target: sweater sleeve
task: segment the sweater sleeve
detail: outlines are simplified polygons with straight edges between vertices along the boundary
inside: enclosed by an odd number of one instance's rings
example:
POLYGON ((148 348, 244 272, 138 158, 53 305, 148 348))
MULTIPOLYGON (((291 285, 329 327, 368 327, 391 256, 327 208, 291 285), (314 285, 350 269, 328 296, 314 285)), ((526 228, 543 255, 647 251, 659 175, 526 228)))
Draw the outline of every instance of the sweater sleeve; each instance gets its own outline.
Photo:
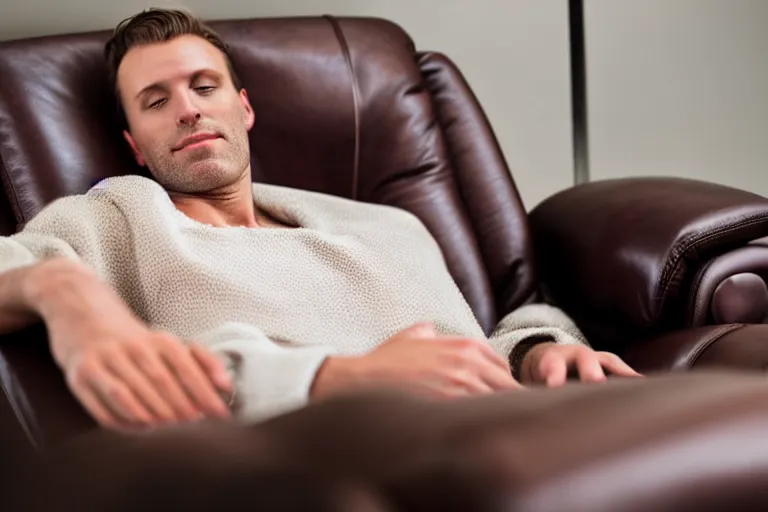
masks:
POLYGON ((194 340, 222 358, 233 380, 235 393, 231 408, 236 418, 248 422, 261 420, 302 407, 309 402, 309 392, 319 367, 326 358, 336 352, 331 346, 286 347, 278 340, 270 339, 257 327, 237 322, 230 322, 195 336, 194 340))
MULTIPOLYGON (((60 234, 48 229, 38 229, 40 224, 33 220, 22 232, 6 237, 0 237, 0 273, 12 270, 21 267, 31 265, 43 259, 58 256, 79 259, 77 253, 70 243, 63 239, 60 234)), ((39 215, 47 226, 53 225, 53 218, 45 223, 45 218, 51 214, 45 210, 39 215)))
POLYGON ((108 197, 95 190, 82 195, 64 197, 53 201, 28 222, 22 231, 8 237, 0 237, 0 273, 37 263, 47 258, 62 257, 81 262, 95 272, 100 279, 116 290, 132 310, 142 318, 146 317, 141 297, 140 280, 136 277, 134 269, 126 268, 124 255, 132 246, 132 232, 122 212, 108 197))
POLYGON ((63 197, 54 201, 48 205, 29 221, 22 231, 8 237, 0 237, 0 273, 20 267, 33 264, 41 260, 54 257, 65 257, 80 261, 88 265, 104 277, 109 273, 110 253, 122 250, 127 246, 126 239, 131 236, 121 212, 109 200, 104 200, 93 194, 63 197))
POLYGON ((538 343, 545 342, 555 342, 561 344, 577 344, 589 346, 588 342, 573 321, 560 309, 544 304, 531 304, 519 308, 504 316, 494 329, 489 338, 489 342, 499 354, 509 358, 515 377, 519 377, 518 372, 519 365, 525 355, 530 348, 538 343))

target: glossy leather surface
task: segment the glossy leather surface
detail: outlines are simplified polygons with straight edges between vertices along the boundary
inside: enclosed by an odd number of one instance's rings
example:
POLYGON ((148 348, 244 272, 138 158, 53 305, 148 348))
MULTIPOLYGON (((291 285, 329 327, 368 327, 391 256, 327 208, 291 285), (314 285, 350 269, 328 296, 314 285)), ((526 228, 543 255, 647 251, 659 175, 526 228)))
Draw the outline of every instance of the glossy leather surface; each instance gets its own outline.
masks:
MULTIPOLYGON (((569 189, 545 200, 529 216, 537 259, 537 270, 547 297, 571 313, 590 339, 600 346, 620 348, 639 340, 671 330, 710 323, 710 302, 718 285, 733 273, 762 272, 768 258, 768 252, 761 246, 753 246, 742 256, 728 254, 768 234, 768 199, 748 192, 707 182, 673 178, 633 178, 595 182, 569 189), (687 314, 690 307, 699 308, 704 314, 687 314), (711 260, 719 257, 720 261, 707 267, 711 260)), ((722 311, 722 302, 716 307, 722 311)))
POLYGON ((768 316, 768 247, 755 244, 750 244, 713 258, 700 268, 693 277, 691 288, 688 298, 687 326, 699 326, 715 323, 767 323, 768 316))
POLYGON ((29 483, 20 483, 5 497, 21 494, 25 507, 3 510, 205 510, 220 509, 421 512, 426 510, 488 512, 531 512, 760 511, 768 498, 768 450, 764 439, 768 423, 768 385, 763 377, 724 373, 702 373, 610 382, 602 385, 573 385, 553 391, 512 392, 470 400, 426 402, 389 393, 345 397, 318 404, 254 427, 207 425, 128 438, 98 433, 80 438, 53 455, 42 471, 31 466, 29 483))
POLYGON ((7 409, 4 413, 5 418, 14 418, 18 426, 15 430, 17 438, 24 437, 24 441, 37 451, 44 452, 61 443, 84 432, 94 429, 96 425, 69 391, 62 374, 51 356, 45 328, 41 326, 35 326, 11 335, 3 336, 0 340, 0 383, 5 393, 5 403, 1 406, 7 409))
POLYGON ((623 354, 625 360, 639 371, 648 372, 683 371, 705 369, 739 370, 746 372, 763 374, 768 368, 768 324, 723 324, 668 332, 663 335, 636 343, 623 354))

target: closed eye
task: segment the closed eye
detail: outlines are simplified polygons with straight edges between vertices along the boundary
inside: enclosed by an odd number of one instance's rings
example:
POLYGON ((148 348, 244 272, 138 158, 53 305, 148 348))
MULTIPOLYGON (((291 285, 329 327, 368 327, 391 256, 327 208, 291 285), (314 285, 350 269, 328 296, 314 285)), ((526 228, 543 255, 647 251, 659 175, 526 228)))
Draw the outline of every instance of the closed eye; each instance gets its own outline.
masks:
POLYGON ((214 86, 199 86, 201 87, 196 87, 195 90, 196 91, 200 94, 205 95, 212 93, 215 88, 214 86))
POLYGON ((166 102, 166 98, 162 98, 149 104, 148 107, 150 109, 156 109, 160 107, 166 102))

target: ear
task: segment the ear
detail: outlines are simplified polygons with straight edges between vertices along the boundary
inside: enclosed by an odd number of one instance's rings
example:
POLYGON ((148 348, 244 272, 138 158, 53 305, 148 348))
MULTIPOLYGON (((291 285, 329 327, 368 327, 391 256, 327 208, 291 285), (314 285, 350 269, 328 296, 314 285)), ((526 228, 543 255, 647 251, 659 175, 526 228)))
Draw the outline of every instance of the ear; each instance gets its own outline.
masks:
POLYGON ((145 166, 146 164, 144 159, 135 141, 131 135, 127 130, 123 130, 123 135, 126 141, 130 147, 139 166, 145 166))
POLYGON ((250 131, 255 123, 255 115, 252 107, 250 103, 246 89, 242 88, 239 93, 241 102, 244 108, 246 117, 246 122, 247 130, 250 131))

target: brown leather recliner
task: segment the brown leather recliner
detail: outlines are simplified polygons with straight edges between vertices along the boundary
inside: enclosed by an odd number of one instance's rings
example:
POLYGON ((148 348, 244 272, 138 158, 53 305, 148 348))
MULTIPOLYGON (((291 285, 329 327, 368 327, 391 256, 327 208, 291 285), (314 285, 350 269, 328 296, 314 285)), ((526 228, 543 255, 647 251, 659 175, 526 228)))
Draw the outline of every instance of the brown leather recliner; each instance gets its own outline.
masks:
MULTIPOLYGON (((570 313, 596 348, 616 351, 643 372, 718 366, 763 370, 768 362, 768 264, 768 234, 768 199, 743 191, 702 182, 664 178, 641 178, 591 183, 555 195, 527 215, 488 121, 462 74, 444 54, 418 51, 401 28, 385 20, 320 17, 212 22, 231 46, 235 64, 257 115, 250 137, 254 180, 308 189, 408 209, 421 218, 442 247, 451 273, 486 331, 506 313, 529 301, 545 299, 570 313)), ((121 135, 121 127, 101 51, 107 32, 97 32, 0 43, 0 170, 6 199, 0 202, 0 230, 10 235, 56 197, 84 192, 101 177, 145 171, 136 167, 121 135)), ((0 377, 7 400, 1 411, 37 449, 46 451, 95 427, 70 394, 50 356, 43 325, 0 339, 0 377)), ((702 381, 676 396, 682 412, 724 381, 702 381)), ((733 376, 733 388, 755 399, 744 401, 743 413, 765 394, 752 377, 733 376)), ((669 378, 655 388, 661 395, 677 388, 676 380, 669 378)), ((617 407, 609 386, 596 400, 617 407)))

